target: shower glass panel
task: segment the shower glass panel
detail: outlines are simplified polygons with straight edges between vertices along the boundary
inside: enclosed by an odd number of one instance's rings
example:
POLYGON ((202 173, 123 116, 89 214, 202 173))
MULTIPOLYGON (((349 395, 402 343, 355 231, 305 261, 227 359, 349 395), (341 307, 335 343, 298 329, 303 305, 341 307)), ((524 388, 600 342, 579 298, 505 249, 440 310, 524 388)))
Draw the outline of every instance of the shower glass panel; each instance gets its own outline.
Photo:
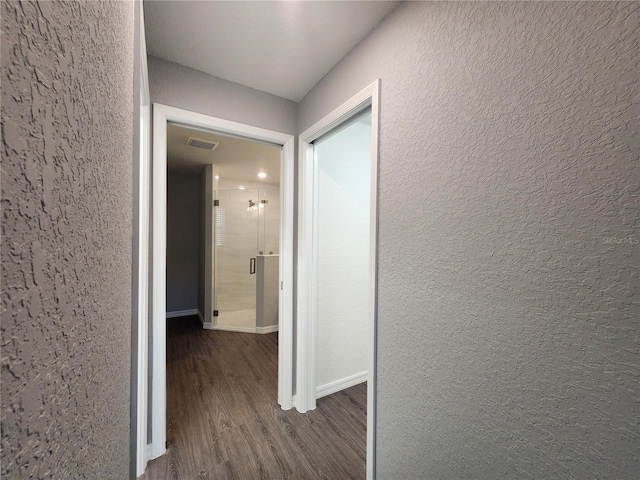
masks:
POLYGON ((279 189, 276 185, 263 188, 231 189, 216 190, 215 195, 218 204, 214 207, 214 308, 218 313, 215 324, 217 328, 251 332, 256 329, 256 281, 259 255, 279 255, 279 229, 280 225, 279 200, 279 189))
POLYGON ((247 189, 243 190, 218 190, 216 194, 217 204, 214 209, 215 296, 215 308, 218 312, 216 327, 224 327, 240 331, 244 330, 249 331, 255 329, 256 313, 256 256, 259 250, 259 223, 260 199, 258 189, 247 189))

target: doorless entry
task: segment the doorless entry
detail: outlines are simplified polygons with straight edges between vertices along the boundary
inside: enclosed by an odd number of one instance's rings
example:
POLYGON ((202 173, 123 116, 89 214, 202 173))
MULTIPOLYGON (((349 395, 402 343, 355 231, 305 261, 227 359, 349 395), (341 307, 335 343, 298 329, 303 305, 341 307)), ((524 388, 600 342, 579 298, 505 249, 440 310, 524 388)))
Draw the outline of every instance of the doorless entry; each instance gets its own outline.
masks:
POLYGON ((296 356, 296 408, 302 413, 315 408, 318 397, 367 380, 367 479, 375 478, 375 352, 376 308, 378 142, 380 80, 379 79, 300 135, 299 172, 297 345, 296 356), (327 322, 340 321, 334 315, 345 315, 349 294, 357 295, 359 307, 365 313, 358 321, 365 360, 357 359, 326 360, 334 355, 329 351, 332 341, 320 341, 318 335, 323 335, 332 328, 327 322), (348 376, 334 380, 339 364, 348 362, 350 370, 339 374, 348 376), (360 239, 361 248, 351 245, 352 235, 360 239), (348 280, 349 264, 359 270, 348 280), (353 288, 352 282, 359 282, 351 293, 344 290, 346 284, 353 288), (341 216, 353 217, 352 223, 344 220, 341 216), (340 250, 341 243, 352 255, 340 250), (334 294, 339 300, 330 299, 334 294))
POLYGON ((180 125, 223 133, 279 145, 283 148, 280 183, 281 187, 281 215, 279 276, 281 283, 279 294, 278 395, 278 402, 284 410, 293 407, 293 314, 292 310, 293 298, 293 155, 294 136, 158 104, 153 104, 153 201, 152 212, 153 224, 152 335, 152 362, 151 411, 151 435, 152 439, 149 458, 154 458, 165 453, 166 429, 166 383, 165 372, 166 350, 166 187, 167 164, 166 151, 167 126, 169 122, 180 125))

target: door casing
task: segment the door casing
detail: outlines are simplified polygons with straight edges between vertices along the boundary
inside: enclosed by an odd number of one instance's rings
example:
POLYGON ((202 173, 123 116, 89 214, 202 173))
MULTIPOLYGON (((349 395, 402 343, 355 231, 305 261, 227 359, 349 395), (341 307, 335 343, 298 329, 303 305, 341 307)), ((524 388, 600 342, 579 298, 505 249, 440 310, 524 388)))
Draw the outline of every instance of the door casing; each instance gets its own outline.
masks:
POLYGON ((165 453, 166 433, 166 208, 166 185, 167 167, 166 136, 168 122, 188 127, 199 128, 281 145, 283 149, 280 177, 281 192, 280 257, 279 272, 281 285, 279 295, 278 402, 285 411, 293 407, 293 262, 294 136, 160 104, 153 103, 153 193, 152 216, 153 249, 152 258, 153 269, 152 302, 152 360, 151 417, 152 439, 149 458, 155 458, 165 453))
POLYGON ((144 23, 143 2, 135 2, 136 32, 136 52, 139 68, 136 87, 137 87, 138 113, 134 126, 138 129, 134 139, 136 158, 133 165, 134 171, 134 206, 133 259, 132 297, 133 303, 132 339, 131 444, 131 474, 137 477, 143 474, 147 464, 148 456, 147 442, 148 344, 149 254, 150 184, 151 156, 150 152, 151 140, 151 113, 144 23))

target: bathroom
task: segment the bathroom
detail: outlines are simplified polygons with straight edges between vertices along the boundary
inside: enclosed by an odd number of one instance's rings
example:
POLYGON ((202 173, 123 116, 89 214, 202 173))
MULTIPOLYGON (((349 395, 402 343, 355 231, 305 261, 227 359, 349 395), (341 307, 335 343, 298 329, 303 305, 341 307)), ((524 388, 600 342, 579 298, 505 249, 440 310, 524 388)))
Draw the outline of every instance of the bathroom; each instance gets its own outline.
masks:
POLYGON ((280 222, 280 172, 281 146, 170 124, 167 133, 167 319, 197 315, 205 329, 210 329, 252 333, 272 333, 278 330, 278 301, 280 222))

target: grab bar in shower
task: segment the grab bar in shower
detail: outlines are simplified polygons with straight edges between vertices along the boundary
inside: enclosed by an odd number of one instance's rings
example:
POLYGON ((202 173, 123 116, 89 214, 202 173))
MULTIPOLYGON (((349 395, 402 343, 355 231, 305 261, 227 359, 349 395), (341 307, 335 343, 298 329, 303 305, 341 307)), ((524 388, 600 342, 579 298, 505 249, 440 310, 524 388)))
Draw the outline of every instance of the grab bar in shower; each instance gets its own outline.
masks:
POLYGON ((256 272, 256 258, 251 258, 250 260, 250 264, 249 273, 251 274, 255 274, 256 272))

